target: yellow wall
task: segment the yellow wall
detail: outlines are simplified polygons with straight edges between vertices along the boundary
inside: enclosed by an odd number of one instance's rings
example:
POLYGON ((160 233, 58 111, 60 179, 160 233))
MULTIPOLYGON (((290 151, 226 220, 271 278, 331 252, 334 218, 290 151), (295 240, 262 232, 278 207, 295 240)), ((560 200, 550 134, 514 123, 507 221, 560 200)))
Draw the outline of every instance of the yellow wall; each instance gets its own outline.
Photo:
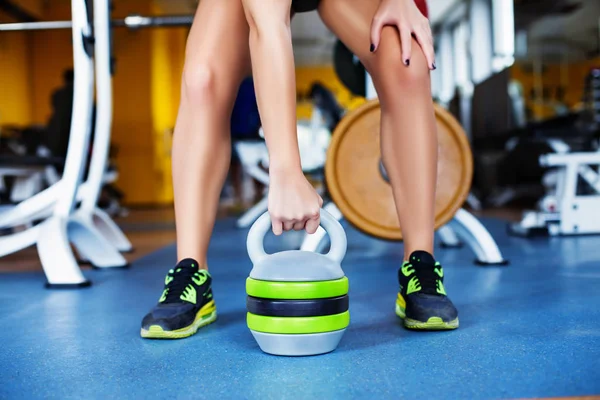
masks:
MULTIPOLYGON (((50 100, 51 93, 63 84, 63 73, 66 69, 73 68, 72 34, 69 29, 63 30, 33 31, 30 34, 32 38, 31 46, 32 74, 31 79, 32 91, 33 123, 46 124, 52 111, 50 100)), ((70 19, 70 2, 54 1, 52 7, 47 7, 43 18, 49 20, 65 20, 70 19)))
POLYGON ((181 75, 184 59, 184 47, 187 29, 154 29, 152 33, 151 85, 153 138, 153 167, 156 185, 155 202, 163 204, 173 202, 173 191, 171 169, 171 154, 172 136, 179 104, 181 75))
MULTIPOLYGON (((116 71, 113 81, 114 99, 113 142, 118 148, 117 164, 119 169, 119 180, 117 184, 125 193, 125 201, 130 204, 150 204, 156 202, 156 181, 153 166, 153 138, 151 88, 151 42, 152 34, 150 30, 130 31, 126 29, 115 29, 113 39, 115 56, 117 60, 116 71)), ((148 14, 152 9, 146 0, 131 0, 126 2, 118 2, 112 15, 117 18, 122 18, 131 13, 148 14)))
MULTIPOLYGON (((127 204, 170 204, 173 199, 171 172, 171 153, 172 131, 174 127, 179 103, 181 71, 183 67, 185 42, 187 38, 187 28, 155 28, 135 31, 120 29, 114 30, 114 43, 117 66, 113 84, 114 88, 114 113, 113 142, 119 149, 117 160, 120 178, 117 184, 125 193, 127 204)), ((151 15, 161 12, 152 3, 145 0, 131 0, 117 3, 113 16, 118 19, 132 13, 151 15)))
MULTIPOLYGON (((14 125, 23 126, 29 124, 32 118, 31 95, 31 88, 29 84, 29 80, 31 72, 30 64, 29 37, 26 32, 3 32, 0 37, 0 125, 14 125)), ((7 16, 0 13, 0 22, 13 22, 7 16)))
POLYGON ((523 87, 526 105, 532 112, 532 117, 538 119, 550 118, 555 116, 555 110, 553 106, 558 100, 556 97, 556 88, 560 86, 564 88, 565 92, 563 102, 569 109, 574 110, 579 106, 582 100, 584 87, 584 80, 591 67, 599 64, 600 58, 590 60, 578 63, 574 63, 563 66, 555 64, 549 64, 544 66, 544 71, 540 76, 542 86, 550 89, 550 96, 543 98, 542 102, 536 101, 536 98, 530 93, 535 84, 534 75, 526 65, 516 64, 511 68, 511 77, 520 82, 523 87))
MULTIPOLYGON (((173 199, 171 175, 171 143, 180 97, 180 83, 184 60, 187 28, 144 29, 133 31, 123 28, 114 29, 114 54, 117 60, 116 71, 113 81, 114 103, 112 142, 119 149, 116 160, 119 171, 119 179, 116 184, 125 194, 125 202, 130 205, 169 204, 173 199)), ((10 97, 0 95, 0 124, 13 123, 24 125, 32 123, 46 124, 51 112, 50 95, 61 84, 63 71, 73 66, 72 56, 71 33, 69 29, 0 35, 0 91, 12 93, 10 97)), ((363 103, 364 99, 352 96, 338 80, 332 67, 324 66, 297 69, 297 90, 300 95, 305 94, 316 80, 333 91, 343 107, 351 109, 363 103)), ((151 15, 161 12, 153 3, 146 0, 116 1, 112 18, 122 18, 131 13, 151 15)), ((70 1, 53 1, 51 8, 47 2, 43 11, 44 20, 70 19, 70 1)), ((299 101, 298 118, 309 118, 311 109, 309 104, 299 101)), ((32 0, 33 11, 38 3, 32 0)))

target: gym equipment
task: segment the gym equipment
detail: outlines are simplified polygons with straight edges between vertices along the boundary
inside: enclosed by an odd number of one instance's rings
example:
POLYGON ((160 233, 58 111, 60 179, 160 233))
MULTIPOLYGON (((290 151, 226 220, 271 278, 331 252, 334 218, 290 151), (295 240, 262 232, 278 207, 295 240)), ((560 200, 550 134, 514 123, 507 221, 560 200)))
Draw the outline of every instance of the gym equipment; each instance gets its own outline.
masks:
POLYGON ((125 267, 127 263, 118 250, 130 250, 131 245, 119 229, 107 215, 95 206, 106 165, 106 156, 110 140, 111 107, 110 71, 109 0, 95 0, 94 7, 96 38, 92 36, 85 0, 72 0, 72 29, 75 83, 71 130, 63 176, 56 184, 0 214, 0 227, 28 226, 33 221, 43 219, 42 223, 11 235, 0 237, 0 256, 13 253, 31 245, 37 244, 39 255, 50 287, 76 287, 87 286, 91 283, 83 276, 70 247, 72 242, 82 258, 89 261, 96 267, 125 267), (96 122, 94 148, 87 182, 81 185, 91 130, 94 89, 94 67, 90 43, 95 42, 95 60, 99 83, 97 94, 98 110, 96 122), (76 211, 76 204, 79 200, 82 204, 76 211))
POLYGON ((64 163, 64 159, 57 157, 49 157, 10 155, 0 155, 0 188, 0 192, 6 191, 5 195, 10 203, 13 204, 23 201, 38 193, 44 188, 57 182, 57 168, 61 167, 64 163), (6 189, 4 181, 5 177, 12 177, 14 180, 10 188, 10 192, 6 189))
POLYGON ((578 153, 550 154, 540 156, 540 165, 548 167, 558 167, 554 190, 540 201, 540 211, 525 211, 522 221, 509 225, 509 233, 520 236, 532 236, 538 234, 548 234, 552 236, 565 235, 596 234, 600 233, 600 175, 598 171, 600 164, 600 152, 576 152, 578 153), (585 185, 592 189, 592 193, 581 194, 581 188, 585 185))
MULTIPOLYGON (((372 100, 346 116, 335 130, 328 152, 325 170, 328 190, 333 201, 323 207, 338 219, 345 218, 358 229, 375 237, 388 240, 401 240, 402 236, 395 208, 393 196, 381 159, 379 143, 380 108, 377 100, 372 100)), ((459 236, 475 252, 477 265, 503 265, 507 264, 492 236, 476 217, 461 208, 469 193, 473 170, 471 150, 463 130, 453 117, 437 104, 435 108, 439 145, 438 186, 436 200, 436 227, 443 246, 456 247, 460 245, 459 236)), ((319 228, 315 234, 306 236, 300 249, 315 252, 323 246, 324 231, 319 228)))
POLYGON ((316 355, 331 352, 337 347, 349 323, 348 280, 340 266, 345 254, 347 245, 345 232, 337 220, 325 211, 321 209, 321 223, 332 240, 329 252, 325 255, 306 251, 292 250, 269 254, 264 251, 263 239, 271 227, 271 221, 268 213, 264 213, 252 226, 247 237, 247 248, 253 267, 246 282, 247 302, 247 325, 262 351, 273 355, 294 356, 316 355))
MULTIPOLYGON (((402 240, 402 235, 399 225, 392 189, 384 169, 380 149, 380 109, 378 101, 373 100, 345 117, 336 130, 329 148, 325 167, 327 186, 333 200, 347 220, 360 230, 372 236, 390 240, 402 240)), ((436 212, 435 225, 436 229, 450 221, 456 212, 463 204, 469 193, 473 169, 471 153, 466 136, 454 118, 439 105, 435 105, 439 147, 438 170, 438 184, 436 194, 436 212)))
POLYGON ((538 235, 548 235, 552 236, 569 235, 596 234, 600 233, 600 168, 600 149, 597 141, 599 130, 600 112, 600 69, 592 69, 586 80, 586 92, 585 96, 587 111, 582 115, 583 129, 589 133, 592 138, 590 146, 593 151, 570 152, 573 148, 566 143, 556 139, 552 141, 554 153, 541 155, 538 160, 541 167, 554 169, 546 173, 543 178, 547 191, 546 195, 538 202, 538 211, 525 211, 522 221, 508 225, 508 232, 514 235, 528 237, 538 235))
MULTIPOLYGON (((135 29, 157 27, 168 27, 189 26, 192 24, 194 15, 170 15, 151 17, 134 14, 130 15, 123 19, 114 19, 109 22, 111 27, 123 27, 131 29, 135 29)), ((69 29, 73 28, 73 21, 43 21, 39 22, 32 22, 10 23, 0 24, 0 31, 11 31, 42 30, 69 29)), ((94 31, 96 28, 93 24, 94 31)), ((103 0, 100 4, 104 4, 103 0)))

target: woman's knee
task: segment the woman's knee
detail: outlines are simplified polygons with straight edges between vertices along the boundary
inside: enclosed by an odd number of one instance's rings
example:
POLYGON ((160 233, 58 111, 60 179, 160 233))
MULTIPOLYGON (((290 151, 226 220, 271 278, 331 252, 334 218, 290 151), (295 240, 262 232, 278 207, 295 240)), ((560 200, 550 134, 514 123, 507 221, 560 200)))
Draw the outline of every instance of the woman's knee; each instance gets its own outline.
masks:
POLYGON ((430 75, 425 58, 417 42, 413 38, 412 47, 412 53, 409 65, 405 64, 403 59, 399 40, 396 40, 396 45, 383 45, 383 41, 375 56, 366 65, 375 82, 378 82, 382 89, 386 90, 390 89, 396 92, 400 90, 403 92, 429 90, 430 84, 430 75))
POLYGON ((182 98, 183 98, 196 104, 200 104, 214 102, 215 98, 217 95, 217 77, 216 68, 212 67, 209 63, 198 63, 190 64, 186 63, 184 67, 182 79, 182 98))

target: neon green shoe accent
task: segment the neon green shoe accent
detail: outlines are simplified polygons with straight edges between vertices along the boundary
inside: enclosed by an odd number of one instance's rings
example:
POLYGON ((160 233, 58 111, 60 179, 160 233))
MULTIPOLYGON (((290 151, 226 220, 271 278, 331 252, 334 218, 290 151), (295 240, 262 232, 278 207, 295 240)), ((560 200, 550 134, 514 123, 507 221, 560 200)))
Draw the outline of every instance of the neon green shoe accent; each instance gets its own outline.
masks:
POLYGON ((448 322, 444 322, 440 317, 430 317, 427 322, 423 322, 414 320, 407 318, 404 319, 404 323, 405 327, 410 329, 425 330, 450 330, 455 329, 459 327, 459 322, 458 318, 448 322))
POLYGON ((349 310, 343 313, 331 315, 314 317, 275 317, 265 316, 247 313, 247 324, 249 329, 259 332, 285 334, 303 334, 329 332, 344 329, 349 325, 350 319, 349 310))
POLYGON ((204 271, 198 271, 191 278, 196 285, 200 286, 204 283, 205 283, 208 278, 208 276, 206 272, 204 271))
POLYGON ((396 313, 400 318, 404 318, 405 317, 405 313, 406 303, 403 297, 399 292, 396 301, 396 313))
POLYGON ((168 291, 170 289, 166 288, 168 289, 164 289, 162 294, 159 300, 160 303, 164 302, 166 299, 166 295, 167 297, 168 291))
POLYGON ((396 315, 402 319, 405 327, 409 329, 426 330, 450 330, 455 329, 459 327, 459 322, 458 318, 448 322, 444 322, 440 317, 430 317, 427 322, 423 322, 407 318, 406 319, 405 308, 401 307, 397 302, 395 310, 396 315))
POLYGON ((150 326, 148 330, 142 329, 140 333, 143 338, 158 339, 178 339, 188 337, 196 333, 199 328, 210 324, 217 319, 217 313, 214 301, 211 301, 202 307, 198 312, 193 323, 186 327, 172 331, 164 331, 161 326, 155 325, 150 326))
POLYGON ((441 267, 440 266, 438 270, 438 268, 434 268, 434 272, 441 278, 445 277, 444 276, 443 268, 441 267))
POLYGON ((414 292, 417 292, 421 290, 421 286, 419 281, 417 277, 415 276, 408 281, 408 285, 406 293, 408 295, 414 292))
POLYGON ((401 294, 402 293, 398 293, 396 301, 396 304, 400 305, 403 308, 407 307, 406 306, 406 304, 405 300, 401 294))
POLYGON ((444 295, 447 295, 445 289, 445 288, 442 281, 441 280, 437 280, 437 290, 436 288, 437 293, 444 295))
POLYGON ((408 262, 404 262, 401 268, 401 270, 403 274, 405 277, 409 277, 414 271, 414 269, 412 269, 412 264, 411 264, 408 262))
POLYGON ((348 294, 348 278, 344 277, 336 280, 309 282, 282 282, 264 281, 247 278, 246 283, 246 291, 248 295, 256 297, 274 299, 295 299, 299 300, 306 299, 312 299, 336 297, 348 294))
POLYGON ((196 304, 196 299, 197 301, 196 294, 196 290, 190 283, 185 289, 183 293, 181 294, 180 298, 183 302, 184 301, 188 302, 192 304, 196 304))

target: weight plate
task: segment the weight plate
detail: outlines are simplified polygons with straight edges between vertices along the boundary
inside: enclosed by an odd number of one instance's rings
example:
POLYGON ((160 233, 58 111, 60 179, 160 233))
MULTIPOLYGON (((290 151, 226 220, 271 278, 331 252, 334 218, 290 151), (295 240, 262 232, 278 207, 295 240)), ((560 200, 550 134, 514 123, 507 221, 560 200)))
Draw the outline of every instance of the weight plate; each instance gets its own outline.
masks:
POLYGON ((247 322, 248 328, 254 331, 269 333, 290 334, 302 334, 328 332, 344 329, 349 325, 350 317, 349 310, 343 313, 332 315, 316 317, 277 317, 263 316, 247 313, 247 322))
MULTIPOLYGON (((386 180, 381 170, 380 131, 380 108, 378 100, 373 100, 351 112, 342 120, 334 132, 327 156, 325 170, 328 190, 334 202, 348 221, 358 229, 370 235, 386 240, 402 240, 402 234, 399 223, 391 186, 386 180)), ((439 228, 451 220, 466 199, 470 190, 473 171, 472 153, 465 133, 453 116, 439 105, 434 105, 438 137, 438 176, 435 205, 435 229, 439 228)))
POLYGON ((346 276, 340 279, 326 281, 304 282, 279 282, 256 280, 251 278, 247 278, 246 283, 246 291, 249 296, 273 299, 309 299, 328 298, 342 296, 348 294, 348 280, 346 276))
POLYGON ((323 316, 342 313, 349 310, 349 299, 347 295, 339 296, 340 297, 308 300, 285 300, 257 298, 252 296, 247 296, 247 311, 253 314, 266 316, 293 317, 323 316))

